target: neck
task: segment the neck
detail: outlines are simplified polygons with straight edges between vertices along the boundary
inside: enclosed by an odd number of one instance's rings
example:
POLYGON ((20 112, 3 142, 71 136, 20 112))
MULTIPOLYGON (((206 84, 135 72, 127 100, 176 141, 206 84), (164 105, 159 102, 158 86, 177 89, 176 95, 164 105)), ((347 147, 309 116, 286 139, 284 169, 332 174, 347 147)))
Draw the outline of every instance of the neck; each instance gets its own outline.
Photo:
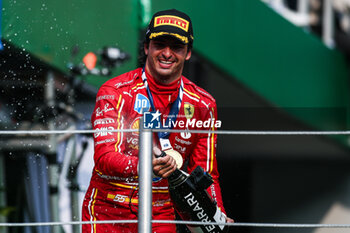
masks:
POLYGON ((153 91, 158 90, 156 91, 167 92, 171 92, 171 93, 179 88, 180 84, 180 80, 181 78, 176 79, 175 81, 169 82, 162 82, 158 79, 154 78, 146 69, 145 73, 148 81, 149 86, 151 89, 153 91))

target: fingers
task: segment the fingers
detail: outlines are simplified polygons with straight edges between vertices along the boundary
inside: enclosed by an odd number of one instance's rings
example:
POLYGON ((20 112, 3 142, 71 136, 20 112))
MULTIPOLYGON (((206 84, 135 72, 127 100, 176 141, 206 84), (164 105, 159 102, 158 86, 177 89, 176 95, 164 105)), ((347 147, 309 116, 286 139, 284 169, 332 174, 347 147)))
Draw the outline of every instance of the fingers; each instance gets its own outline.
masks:
MULTIPOLYGON (((173 159, 171 159, 169 166, 168 166, 161 168, 160 173, 162 177, 162 178, 166 178, 170 176, 170 174, 174 172, 177 167, 176 165, 176 161, 173 159)), ((169 157, 171 157, 170 155, 169 157)))
POLYGON ((153 152, 156 157, 159 157, 161 155, 162 151, 157 147, 153 147, 153 152))
POLYGON ((232 218, 226 217, 226 222, 229 223, 234 223, 234 220, 232 218))
POLYGON ((160 177, 162 178, 166 178, 173 172, 174 172, 177 166, 176 167, 176 162, 171 156, 167 155, 165 157, 155 158, 153 160, 153 171, 155 175, 160 177))

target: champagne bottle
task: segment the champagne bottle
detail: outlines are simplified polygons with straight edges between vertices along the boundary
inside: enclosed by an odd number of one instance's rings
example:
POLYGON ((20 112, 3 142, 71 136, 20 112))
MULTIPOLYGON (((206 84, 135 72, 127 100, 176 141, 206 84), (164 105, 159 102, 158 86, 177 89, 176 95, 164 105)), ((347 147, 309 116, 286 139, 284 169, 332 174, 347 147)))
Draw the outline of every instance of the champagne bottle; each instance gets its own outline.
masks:
MULTIPOLYGON (((226 223, 226 216, 221 211, 214 200, 209 195, 206 190, 213 182, 212 177, 199 166, 197 166, 190 175, 181 170, 177 169, 168 177, 169 189, 170 195, 174 205, 175 209, 183 221, 200 221, 204 223, 210 222, 219 223, 226 223)), ((224 225, 218 225, 210 224, 208 225, 187 225, 188 229, 193 233, 218 233, 227 232, 228 227, 224 225)), ((156 157, 162 157, 166 155, 165 151, 156 157)))

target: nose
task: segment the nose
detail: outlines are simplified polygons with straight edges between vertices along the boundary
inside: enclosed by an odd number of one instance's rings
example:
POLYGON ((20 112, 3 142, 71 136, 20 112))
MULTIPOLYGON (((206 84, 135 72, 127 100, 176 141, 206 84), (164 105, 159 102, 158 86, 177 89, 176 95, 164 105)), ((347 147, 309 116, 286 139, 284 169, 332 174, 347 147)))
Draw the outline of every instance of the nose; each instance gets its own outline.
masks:
POLYGON ((171 58, 172 54, 172 51, 170 47, 168 46, 166 46, 162 51, 162 53, 163 57, 167 59, 171 58))

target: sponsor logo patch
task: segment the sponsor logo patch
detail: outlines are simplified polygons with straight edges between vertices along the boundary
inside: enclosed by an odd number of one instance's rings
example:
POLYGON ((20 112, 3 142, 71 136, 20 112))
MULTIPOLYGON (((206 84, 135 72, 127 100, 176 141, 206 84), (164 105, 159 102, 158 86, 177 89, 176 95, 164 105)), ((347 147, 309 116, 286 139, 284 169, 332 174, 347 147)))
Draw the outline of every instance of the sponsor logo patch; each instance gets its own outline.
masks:
POLYGON ((101 141, 97 141, 95 144, 95 146, 101 144, 113 142, 116 140, 113 138, 110 139, 106 139, 101 141))
POLYGON ((119 83, 115 84, 115 87, 118 88, 125 85, 129 84, 135 80, 130 80, 122 83, 119 83))
MULTIPOLYGON (((177 137, 178 136, 175 136, 175 140, 180 143, 183 144, 187 145, 191 145, 192 143, 193 142, 187 141, 182 139, 177 137)), ((182 135, 185 134, 189 134, 189 137, 185 139, 187 139, 191 137, 191 134, 188 132, 189 133, 185 132, 187 133, 184 132, 181 132, 181 135, 183 137, 182 135)))
POLYGON ((110 107, 109 103, 107 103, 103 106, 105 107, 101 109, 100 107, 97 108, 95 112, 96 112, 96 117, 103 116, 105 112, 106 113, 110 111, 114 110, 114 107, 110 107))
POLYGON ((127 137, 127 142, 128 148, 135 149, 139 149, 139 140, 138 138, 130 137, 128 139, 127 137))
POLYGON ((144 114, 142 113, 149 111, 150 107, 150 103, 149 99, 145 96, 141 94, 137 94, 136 99, 134 105, 134 110, 140 114, 144 114))
POLYGON ((183 147, 175 143, 174 144, 174 149, 179 152, 184 153, 185 153, 187 148, 185 147, 183 147))
POLYGON ((102 136, 113 135, 113 133, 111 132, 106 131, 109 130, 114 130, 114 128, 110 126, 111 127, 106 127, 96 128, 96 131, 98 132, 94 133, 94 137, 96 138, 102 136))
MULTIPOLYGON (((137 118, 131 123, 130 128, 133 129, 139 130, 140 118, 142 117, 139 117, 137 118)), ((138 132, 132 132, 133 135, 137 135, 140 133, 138 132)))
POLYGON ((100 125, 111 124, 115 123, 115 120, 112 118, 106 118, 102 119, 98 119, 94 121, 94 128, 96 125, 100 125))
POLYGON ((182 138, 187 139, 189 139, 191 137, 191 133, 189 132, 181 132, 180 134, 182 138))
POLYGON ((115 98, 115 96, 113 95, 105 95, 97 97, 96 102, 100 101, 101 100, 114 100, 115 98))
POLYGON ((193 105, 189 103, 184 103, 184 112, 185 116, 187 119, 191 119, 193 117, 194 113, 195 110, 194 105, 193 105))
POLYGON ((180 28, 185 31, 188 32, 189 24, 190 23, 186 20, 182 18, 174 16, 168 15, 163 15, 165 16, 161 16, 155 17, 154 22, 154 27, 156 27, 166 25, 174 26, 180 28))

